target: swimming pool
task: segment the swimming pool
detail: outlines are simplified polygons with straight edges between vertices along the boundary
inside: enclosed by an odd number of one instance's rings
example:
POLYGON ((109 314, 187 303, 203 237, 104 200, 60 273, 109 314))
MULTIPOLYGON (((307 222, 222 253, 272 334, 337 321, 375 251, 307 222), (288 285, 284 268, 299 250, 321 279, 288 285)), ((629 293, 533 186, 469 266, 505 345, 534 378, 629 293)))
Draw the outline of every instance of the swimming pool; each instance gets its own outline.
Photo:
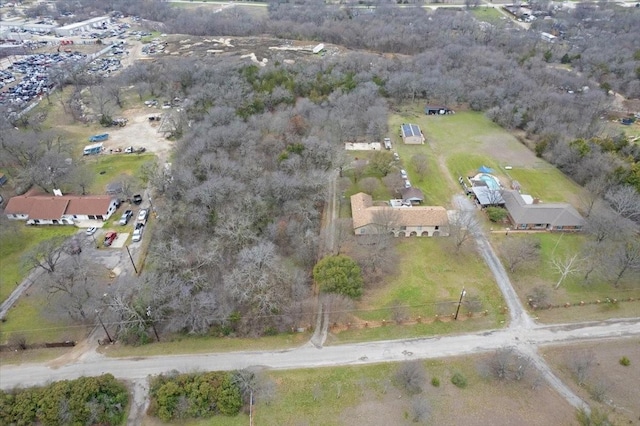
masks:
POLYGON ((485 182, 488 188, 492 190, 499 190, 500 186, 499 182, 496 177, 493 176, 489 174, 480 174, 478 178, 485 182))

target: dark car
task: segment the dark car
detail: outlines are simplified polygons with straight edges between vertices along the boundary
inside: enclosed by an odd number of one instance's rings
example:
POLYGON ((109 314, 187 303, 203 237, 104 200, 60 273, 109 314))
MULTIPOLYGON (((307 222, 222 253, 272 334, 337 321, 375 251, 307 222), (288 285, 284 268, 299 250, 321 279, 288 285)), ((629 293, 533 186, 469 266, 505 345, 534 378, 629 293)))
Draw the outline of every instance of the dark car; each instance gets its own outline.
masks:
POLYGON ((142 196, 139 194, 137 194, 133 196, 133 203, 136 205, 138 205, 142 203, 142 196))

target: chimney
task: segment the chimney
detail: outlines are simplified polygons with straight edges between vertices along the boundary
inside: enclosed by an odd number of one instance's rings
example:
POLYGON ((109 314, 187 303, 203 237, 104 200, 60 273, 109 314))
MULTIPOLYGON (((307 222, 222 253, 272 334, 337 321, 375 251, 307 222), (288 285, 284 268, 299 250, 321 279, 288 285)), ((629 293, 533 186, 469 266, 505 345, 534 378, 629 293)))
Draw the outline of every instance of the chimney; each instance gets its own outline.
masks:
POLYGON ((538 198, 533 198, 533 202, 531 203, 535 204, 539 204, 540 203, 540 199, 538 198))

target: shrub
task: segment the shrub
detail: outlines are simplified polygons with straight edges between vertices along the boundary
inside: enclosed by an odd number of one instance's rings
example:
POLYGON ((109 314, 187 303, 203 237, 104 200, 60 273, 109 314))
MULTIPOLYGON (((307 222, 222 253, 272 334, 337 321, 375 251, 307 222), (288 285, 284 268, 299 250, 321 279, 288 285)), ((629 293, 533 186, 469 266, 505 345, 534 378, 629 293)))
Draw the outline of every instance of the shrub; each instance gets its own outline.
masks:
POLYGON ((620 365, 625 366, 629 366, 631 363, 629 359, 625 356, 623 356, 619 361, 620 365))
POLYGON ((457 372, 452 376, 451 381, 456 387, 461 388, 466 388, 467 384, 467 380, 461 373, 457 372))
POLYGON ((397 385, 405 390, 410 394, 416 394, 421 393, 423 389, 423 385, 426 381, 426 373, 423 364, 419 361, 408 361, 400 364, 395 374, 395 378, 397 385))
POLYGON ((493 222, 501 222, 505 219, 507 215, 507 211, 505 209, 498 207, 488 207, 486 210, 488 218, 493 222))
POLYGON ((437 387, 441 386, 440 385, 440 381, 439 378, 435 377, 433 377, 431 381, 432 386, 437 387))

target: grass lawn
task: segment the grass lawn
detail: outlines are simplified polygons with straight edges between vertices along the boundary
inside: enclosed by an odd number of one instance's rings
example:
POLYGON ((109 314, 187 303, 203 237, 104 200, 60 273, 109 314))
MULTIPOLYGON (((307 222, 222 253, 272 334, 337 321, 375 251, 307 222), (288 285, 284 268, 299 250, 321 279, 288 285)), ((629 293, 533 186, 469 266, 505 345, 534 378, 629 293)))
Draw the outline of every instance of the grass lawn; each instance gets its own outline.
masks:
MULTIPOLYGON (((282 349, 295 347, 305 344, 311 337, 310 333, 285 333, 274 336, 267 336, 259 338, 234 338, 202 337, 177 337, 173 340, 149 344, 136 347, 119 345, 101 347, 101 351, 106 355, 111 357, 144 356, 199 353, 258 350, 282 349)), ((161 335, 161 339, 168 338, 161 335)))
MULTIPOLYGON (((503 299, 485 263, 474 250, 463 250, 457 255, 453 254, 445 240, 436 238, 412 238, 402 240, 397 246, 401 264, 396 275, 388 279, 384 286, 378 288, 365 290, 365 295, 357 307, 364 310, 357 313, 360 319, 371 321, 392 320, 394 311, 388 308, 396 301, 403 305, 410 306, 408 313, 412 316, 432 317, 453 312, 463 286, 467 292, 467 300, 476 300, 482 304, 481 310, 488 310, 492 319, 497 321, 499 308, 503 305, 503 299)), ((461 312, 466 312, 464 307, 461 312)))
MULTIPOLYGON (((467 318, 465 314, 461 313, 458 321, 453 321, 449 320, 426 323, 418 323, 397 325, 393 322, 385 326, 362 328, 354 328, 330 334, 325 345, 334 345, 351 343, 425 337, 430 336, 450 334, 457 334, 501 327, 499 323, 507 317, 501 313, 495 316, 478 314, 471 318, 467 318)), ((460 312, 466 312, 463 307, 460 312)), ((456 306, 451 306, 454 310, 456 306)))
POLYGON ((118 155, 110 155, 104 154, 87 158, 87 162, 92 170, 96 172, 95 180, 90 188, 90 193, 100 194, 104 193, 106 185, 119 177, 123 175, 127 175, 135 177, 143 164, 147 162, 156 160, 153 154, 139 154, 128 155, 124 154, 118 155))
MULTIPOLYGON (((484 377, 481 371, 486 362, 487 356, 475 356, 422 361, 420 365, 424 368, 424 378, 420 381, 423 391, 414 397, 401 388, 394 378, 399 363, 387 363, 365 366, 338 367, 264 372, 275 385, 274 395, 269 402, 258 399, 253 411, 256 425, 325 425, 366 424, 413 425, 412 402, 416 397, 428 401, 429 413, 427 421, 418 424, 573 424, 574 409, 544 384, 533 390, 531 385, 535 376, 529 373, 521 382, 499 382, 494 379, 484 377), (467 379, 467 386, 463 390, 451 384, 451 377, 456 373, 462 374, 467 379), (439 379, 439 386, 432 386, 431 381, 433 377, 439 379)), ((173 424, 200 425, 236 425, 249 423, 247 414, 231 418, 219 417, 204 421, 180 421, 173 424)), ((153 426, 164 424, 148 417, 143 424, 153 426)))
MULTIPOLYGON (((583 280, 584 272, 568 276, 558 289, 554 288, 559 279, 559 272, 550 264, 553 257, 562 259, 579 252, 587 237, 580 234, 561 234, 537 233, 532 236, 540 241, 541 249, 540 262, 510 274, 512 283, 526 307, 526 301, 533 288, 540 286, 547 288, 549 293, 549 303, 556 305, 562 305, 566 303, 593 302, 597 300, 615 299, 640 298, 640 285, 632 274, 627 275, 616 289, 604 279, 592 276, 592 282, 585 284, 583 280)), ((637 316, 640 307, 639 302, 624 302, 617 304, 610 304, 592 305, 588 306, 535 311, 534 315, 538 316, 540 320, 545 322, 596 319, 602 319, 612 317, 637 316)), ((500 243, 506 238, 522 238, 526 235, 512 233, 507 237, 503 233, 490 235, 492 242, 499 252, 500 243)))
POLYGON ((76 340, 80 340, 86 335, 87 327, 83 326, 73 325, 62 320, 55 321, 47 317, 45 313, 46 309, 46 295, 33 295, 29 297, 22 297, 7 314, 6 321, 0 324, 0 341, 4 342, 16 335, 21 335, 26 338, 27 344, 57 341, 76 340))
POLYGON ((512 170, 506 171, 511 178, 516 180, 520 183, 523 193, 539 198, 544 202, 571 202, 576 208, 580 208, 576 194, 581 193, 581 187, 561 173, 559 170, 553 167, 548 168, 530 169, 517 168, 512 170))
POLYGON ((504 25, 504 21, 506 20, 506 17, 494 8, 484 7, 475 7, 470 10, 473 15, 479 20, 489 23, 493 25, 504 25))
POLYGON ((31 227, 25 226, 21 221, 10 227, 3 227, 0 231, 2 242, 0 245, 0 257, 2 260, 2 272, 0 275, 0 300, 4 301, 21 281, 27 276, 27 272, 22 267, 22 256, 35 247, 38 243, 48 240, 57 236, 71 236, 79 230, 75 227, 63 226, 51 226, 31 227))

